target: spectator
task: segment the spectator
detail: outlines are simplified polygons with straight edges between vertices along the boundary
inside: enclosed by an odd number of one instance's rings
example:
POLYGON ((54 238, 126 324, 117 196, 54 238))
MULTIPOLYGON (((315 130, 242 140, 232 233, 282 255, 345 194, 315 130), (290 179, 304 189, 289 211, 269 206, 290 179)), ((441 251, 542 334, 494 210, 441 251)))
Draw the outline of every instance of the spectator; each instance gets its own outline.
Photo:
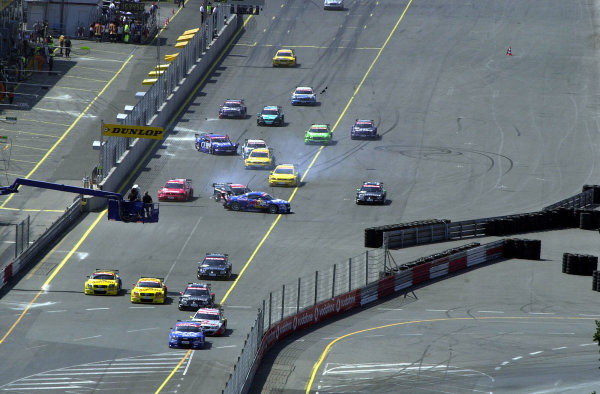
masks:
POLYGON ((65 57, 68 59, 70 59, 71 45, 71 41, 69 37, 67 36, 65 39, 64 43, 65 49, 65 57))
POLYGON ((207 15, 211 15, 212 13, 212 4, 209 2, 207 5, 207 15))
POLYGON ((93 23, 91 23, 89 29, 89 39, 93 39, 94 35, 94 28, 95 24, 93 23))
POLYGON ((131 190, 129 194, 128 195, 128 200, 131 201, 138 201, 140 200, 139 191, 139 186, 136 184, 131 190))
POLYGON ((204 7, 202 4, 200 7, 201 21, 202 24, 204 21, 204 7))
MULTIPOLYGON (((152 202, 153 202, 151 196, 150 196, 148 191, 146 191, 142 199, 143 203, 144 203, 145 213, 147 218, 150 218, 151 216, 152 202)), ((183 0, 179 0, 181 1, 183 0)))
POLYGON ((120 42, 122 42, 123 38, 123 33, 124 29, 123 28, 123 24, 121 23, 119 23, 117 27, 117 40, 120 42))
POLYGON ((65 36, 62 33, 59 38, 60 55, 62 56, 63 54, 63 49, 65 36))

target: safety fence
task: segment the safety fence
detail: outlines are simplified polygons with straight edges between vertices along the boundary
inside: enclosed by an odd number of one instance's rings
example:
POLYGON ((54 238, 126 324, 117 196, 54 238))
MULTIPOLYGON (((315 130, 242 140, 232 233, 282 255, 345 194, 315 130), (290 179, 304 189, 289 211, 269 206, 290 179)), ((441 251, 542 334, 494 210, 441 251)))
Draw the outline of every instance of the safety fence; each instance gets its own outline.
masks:
MULTIPOLYGON (((156 82, 150 87, 124 117, 118 119, 121 124, 127 125, 146 126, 157 113, 165 101, 186 78, 190 70, 194 66, 216 36, 216 32, 220 32, 230 18, 230 7, 219 7, 217 14, 222 16, 217 18, 207 18, 198 31, 180 51, 178 55, 158 78, 156 82)), ((137 138, 109 137, 105 141, 101 142, 99 158, 100 162, 93 172, 96 174, 94 181, 100 184, 103 177, 107 175, 112 167, 116 166, 122 156, 132 144, 140 142, 137 138)), ((160 51, 159 46, 156 53, 160 51)))
MULTIPOLYGON (((484 245, 474 244, 460 250, 411 267, 403 266, 395 272, 386 274, 380 270, 375 274, 367 274, 370 270, 367 265, 373 263, 373 268, 385 269, 385 250, 380 250, 374 259, 371 259, 373 251, 364 254, 364 259, 350 259, 360 268, 356 271, 350 267, 352 263, 348 262, 348 270, 347 289, 339 294, 335 292, 336 287, 333 272, 337 270, 332 267, 329 271, 331 275, 329 289, 332 293, 321 299, 316 298, 302 308, 285 303, 286 288, 281 289, 282 311, 276 311, 284 317, 269 323, 269 303, 265 300, 256 320, 246 340, 241 354, 227 383, 223 393, 232 394, 246 393, 249 389, 257 369, 264 355, 272 346, 285 337, 345 312, 371 303, 399 291, 409 291, 411 287, 481 264, 502 258, 506 240, 499 240, 484 245), (351 275, 364 273, 364 278, 353 283, 351 275), (293 312, 286 313, 286 306, 293 312), (360 286, 352 289, 353 284, 360 286)), ((319 286, 313 282, 312 288, 318 293, 319 286)), ((513 243, 512 253, 522 255, 521 250, 517 253, 513 243)), ((302 285, 298 285, 298 294, 301 294, 302 285)), ((301 296, 294 298, 300 303, 301 296)))
POLYGON ((546 207, 542 211, 532 212, 524 214, 500 216, 455 222, 445 219, 439 219, 367 228, 364 233, 365 247, 381 247, 396 249, 439 242, 486 236, 501 236, 560 228, 578 227, 584 229, 592 229, 600 227, 600 212, 588 208, 600 202, 600 187, 586 185, 581 193, 546 207))
MULTIPOLYGON (((30 245, 28 236, 23 233, 21 242, 23 247, 17 256, 10 262, 4 265, 0 270, 0 289, 6 285, 16 273, 29 265, 29 263, 47 249, 71 224, 71 223, 81 215, 81 200, 78 196, 71 205, 66 209, 64 214, 59 217, 35 242, 30 245)), ((29 227, 29 217, 26 224, 22 223, 23 231, 29 227)))

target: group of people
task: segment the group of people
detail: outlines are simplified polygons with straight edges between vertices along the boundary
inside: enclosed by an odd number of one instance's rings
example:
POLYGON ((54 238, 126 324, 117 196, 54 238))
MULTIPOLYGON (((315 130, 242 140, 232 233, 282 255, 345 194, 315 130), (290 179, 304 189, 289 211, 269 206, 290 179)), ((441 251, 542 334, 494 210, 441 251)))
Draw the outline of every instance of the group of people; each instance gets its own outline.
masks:
POLYGON ((148 26, 125 17, 123 21, 119 20, 104 24, 101 24, 100 21, 90 24, 89 31, 89 38, 100 42, 104 41, 115 42, 122 42, 126 43, 131 42, 141 42, 142 37, 146 40, 148 40, 149 32, 148 26))
POLYGON ((146 217, 151 218, 151 210, 153 201, 147 190, 142 197, 141 191, 138 185, 136 183, 132 188, 128 195, 128 200, 132 202, 136 201, 144 203, 144 209, 146 217))

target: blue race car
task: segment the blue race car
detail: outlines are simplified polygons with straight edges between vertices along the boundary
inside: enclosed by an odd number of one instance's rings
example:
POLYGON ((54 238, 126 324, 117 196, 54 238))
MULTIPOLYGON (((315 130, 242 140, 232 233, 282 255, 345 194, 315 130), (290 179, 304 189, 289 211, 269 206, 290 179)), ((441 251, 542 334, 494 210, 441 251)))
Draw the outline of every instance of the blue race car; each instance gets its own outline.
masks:
POLYGON ((316 97, 315 93, 311 87, 298 87, 292 92, 291 101, 291 105, 317 105, 316 97))
POLYGON ((209 133, 200 133, 202 134, 195 133, 195 147, 198 151, 213 154, 237 154, 238 144, 231 141, 228 135, 215 134, 209 133))
POLYGON ((268 212, 273 214, 282 213, 290 213, 291 210, 289 201, 274 198, 268 194, 263 192, 251 192, 236 196, 232 195, 225 201, 224 206, 227 209, 238 211, 244 210, 249 211, 257 211, 268 212))
POLYGON ((186 347, 190 347, 193 349, 202 349, 204 346, 205 338, 204 331, 200 323, 201 322, 189 321, 178 321, 175 326, 171 330, 169 340, 169 347, 173 348, 186 347))

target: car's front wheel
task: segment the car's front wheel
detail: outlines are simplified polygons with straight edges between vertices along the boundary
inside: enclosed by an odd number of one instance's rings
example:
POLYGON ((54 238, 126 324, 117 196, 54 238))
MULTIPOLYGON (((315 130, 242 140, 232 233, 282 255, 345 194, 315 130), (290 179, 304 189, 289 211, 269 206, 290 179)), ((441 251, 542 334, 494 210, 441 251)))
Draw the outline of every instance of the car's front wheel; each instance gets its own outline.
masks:
POLYGON ((279 212, 279 208, 275 205, 270 205, 268 209, 269 213, 273 214, 277 214, 279 212))
POLYGON ((231 205, 231 209, 234 211, 239 211, 241 207, 239 203, 237 202, 233 202, 231 205))

